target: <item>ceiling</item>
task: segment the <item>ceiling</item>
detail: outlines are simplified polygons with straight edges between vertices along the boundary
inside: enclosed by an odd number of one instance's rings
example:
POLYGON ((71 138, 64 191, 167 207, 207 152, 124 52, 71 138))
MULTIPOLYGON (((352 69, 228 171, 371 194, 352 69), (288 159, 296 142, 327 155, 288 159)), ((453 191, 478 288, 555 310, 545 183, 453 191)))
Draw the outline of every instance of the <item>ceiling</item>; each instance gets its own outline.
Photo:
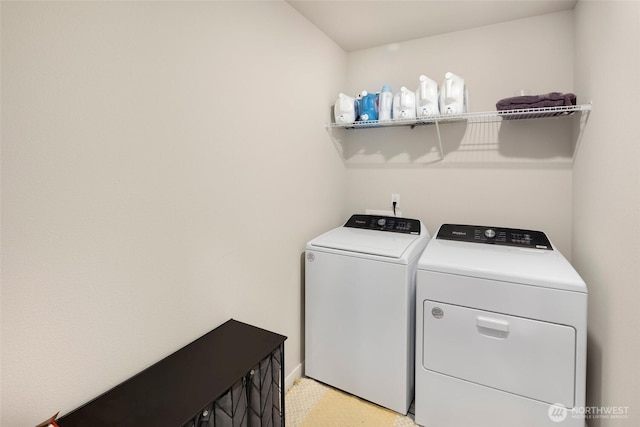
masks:
POLYGON ((285 0, 293 7, 348 52, 456 31, 523 18, 574 9, 577 0, 341 0, 285 0))

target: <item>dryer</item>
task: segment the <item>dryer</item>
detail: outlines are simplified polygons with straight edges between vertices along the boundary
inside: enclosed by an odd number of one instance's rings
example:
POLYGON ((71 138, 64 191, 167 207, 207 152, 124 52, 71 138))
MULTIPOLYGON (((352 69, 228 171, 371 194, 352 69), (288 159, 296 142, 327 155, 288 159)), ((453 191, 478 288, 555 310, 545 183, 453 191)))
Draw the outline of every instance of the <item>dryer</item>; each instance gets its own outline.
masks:
POLYGON ((587 319, 587 286, 568 261, 553 247, 544 233, 537 231, 492 227, 444 224, 422 254, 417 270, 416 378, 415 422, 426 427, 452 427, 472 425, 476 427, 526 427, 561 426, 584 427, 587 319))
POLYGON ((415 277, 417 262, 430 237, 424 225, 416 219, 370 215, 353 215, 344 225, 321 235, 309 242, 306 247, 305 276, 305 375, 394 411, 406 414, 414 396, 415 314, 415 277))

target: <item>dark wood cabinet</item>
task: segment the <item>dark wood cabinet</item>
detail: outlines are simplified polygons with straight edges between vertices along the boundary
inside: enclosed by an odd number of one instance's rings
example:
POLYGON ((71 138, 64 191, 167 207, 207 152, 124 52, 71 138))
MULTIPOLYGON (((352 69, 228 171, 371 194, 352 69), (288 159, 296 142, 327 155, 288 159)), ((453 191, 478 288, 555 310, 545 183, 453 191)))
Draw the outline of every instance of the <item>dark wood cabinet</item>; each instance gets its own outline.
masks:
POLYGON ((58 419, 59 427, 144 427, 148 426, 183 427, 284 427, 284 336, 231 319, 215 329, 79 408, 58 419))

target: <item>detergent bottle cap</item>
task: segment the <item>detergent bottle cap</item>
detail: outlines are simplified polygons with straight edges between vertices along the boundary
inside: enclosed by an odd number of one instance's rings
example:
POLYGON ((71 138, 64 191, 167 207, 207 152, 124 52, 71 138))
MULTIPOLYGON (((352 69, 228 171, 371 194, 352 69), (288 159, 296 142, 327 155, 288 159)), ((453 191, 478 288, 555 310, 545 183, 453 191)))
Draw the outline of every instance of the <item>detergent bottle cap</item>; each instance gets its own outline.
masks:
POLYGON ((364 92, 363 90, 361 94, 362 96, 363 97, 364 97, 368 95, 368 93, 365 89, 364 92))
POLYGON ((425 75, 421 75, 420 74, 419 79, 421 82, 426 80, 427 78, 427 76, 425 75))
POLYGON ((382 90, 382 92, 391 92, 391 87, 388 85, 383 85, 382 90))

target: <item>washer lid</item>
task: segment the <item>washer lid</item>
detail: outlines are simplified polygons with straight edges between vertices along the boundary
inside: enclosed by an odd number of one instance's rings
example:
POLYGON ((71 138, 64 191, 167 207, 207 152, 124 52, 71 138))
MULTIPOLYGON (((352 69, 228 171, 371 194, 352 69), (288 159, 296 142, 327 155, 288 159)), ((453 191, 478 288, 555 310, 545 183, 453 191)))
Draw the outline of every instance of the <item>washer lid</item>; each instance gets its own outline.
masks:
POLYGON ((567 260, 556 250, 532 249, 527 248, 484 244, 436 239, 431 239, 420 259, 417 270, 423 270, 523 284, 586 293, 587 289, 585 283, 567 260))
POLYGON ((413 242, 421 236, 419 235, 389 232, 356 228, 340 227, 323 234, 309 242, 309 246, 373 255, 377 255, 397 259, 401 258, 413 242))

